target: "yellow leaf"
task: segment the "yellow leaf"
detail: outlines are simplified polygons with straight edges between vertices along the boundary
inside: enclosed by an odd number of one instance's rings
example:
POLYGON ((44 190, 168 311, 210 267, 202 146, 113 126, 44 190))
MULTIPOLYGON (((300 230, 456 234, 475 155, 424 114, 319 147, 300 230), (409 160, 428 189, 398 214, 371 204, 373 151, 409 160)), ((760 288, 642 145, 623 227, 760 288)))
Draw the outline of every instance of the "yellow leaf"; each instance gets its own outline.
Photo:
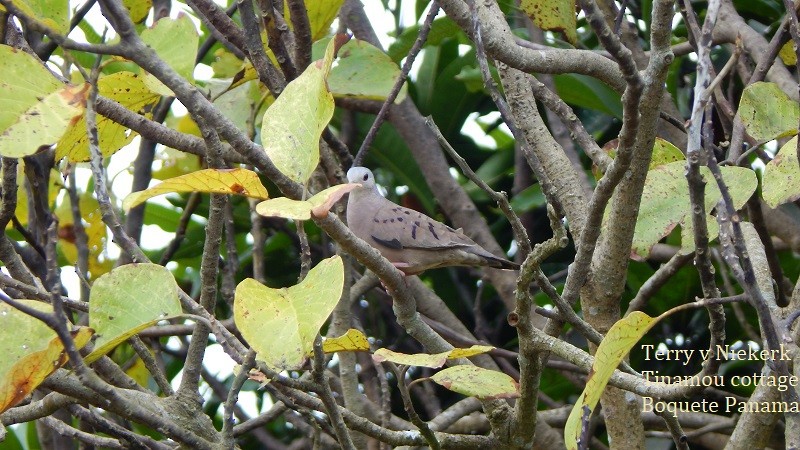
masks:
POLYGON ((69 4, 68 0, 13 0, 14 4, 27 15, 44 24, 54 30, 65 35, 69 33, 70 20, 69 17, 69 4))
POLYGON ((455 359, 469 357, 474 356, 480 354, 486 353, 496 348, 492 346, 480 345, 474 345, 468 348, 458 348, 454 349, 449 352, 448 359, 455 359))
MULTIPOLYGON (((369 351, 370 347, 368 339, 364 333, 356 329, 349 329, 344 335, 337 337, 325 339, 322 343, 322 349, 324 353, 332 353, 346 351, 369 351)), ((309 355, 314 353, 312 351, 309 355)))
POLYGON ((568 449, 578 449, 578 440, 581 435, 582 424, 587 423, 599 400, 613 372, 630 350, 652 327, 658 320, 638 311, 634 312, 615 323, 608 332, 596 350, 593 366, 583 392, 576 402, 571 412, 565 427, 565 442, 568 449))
POLYGON ((0 102, 3 106, 0 110, 0 155, 11 157, 21 157, 35 153, 41 146, 49 146, 56 142, 68 128, 82 116, 89 87, 85 82, 76 86, 66 85, 57 80, 41 63, 32 56, 24 52, 5 45, 0 45, 0 70, 4 75, 0 83, 0 102))
MULTIPOLYGON (((4 411, 23 400, 51 374, 68 360, 62 343, 53 330, 39 320, 16 309, 2 301, 0 305, 0 329, 14 331, 0 334, 0 351, 4 357, 0 359, 0 412, 4 411)), ((77 348, 81 348, 88 343, 93 333, 92 328, 80 327, 71 332, 77 348)), ((32 300, 18 300, 20 303, 44 313, 53 314, 53 309, 49 304, 32 300)))
POLYGON ((294 200, 284 197, 270 199, 260 203, 256 207, 256 212, 262 216, 271 217, 280 217, 288 219, 301 220, 309 220, 312 216, 320 218, 326 217, 331 207, 345 194, 361 185, 354 183, 352 184, 343 184, 330 187, 316 194, 309 199, 304 201, 294 200))
POLYGON ((779 52, 779 56, 782 60, 784 64, 791 67, 797 65, 797 56, 794 49, 794 43, 791 39, 781 47, 779 52))
POLYGON ((127 211, 153 197, 172 192, 200 192, 224 194, 235 194, 262 199, 268 198, 268 194, 255 172, 245 169, 238 168, 234 169, 205 169, 166 180, 151 188, 130 194, 123 200, 123 208, 127 211))
POLYGON ((257 353, 257 358, 276 370, 295 369, 302 365, 313 346, 313 342, 320 329, 340 299, 344 282, 344 266, 339 255, 324 260, 312 269, 300 284, 286 288, 272 289, 250 278, 246 279, 239 284, 235 290, 234 317, 235 324, 249 344, 257 353))
POLYGON ((278 169, 293 181, 304 184, 319 164, 319 140, 323 130, 331 119, 334 109, 334 100, 327 86, 327 80, 337 47, 343 44, 340 39, 332 39, 327 48, 324 59, 311 63, 302 74, 287 85, 283 92, 267 110, 262 120, 261 141, 266 153, 278 169))
POLYGON ((514 379, 504 373, 475 366, 460 365, 442 370, 433 375, 430 379, 450 390, 481 399, 513 398, 519 396, 519 385, 514 379))
MULTIPOLYGON (((94 280, 111 269, 113 261, 106 259, 101 262, 99 257, 105 253, 106 225, 102 220, 102 216, 99 205, 92 192, 87 191, 80 194, 79 203, 84 229, 86 234, 89 253, 89 270, 94 280)), ((76 234, 71 205, 69 196, 65 196, 63 201, 56 208, 55 213, 60 222, 58 232, 60 249, 70 264, 76 264, 78 256, 78 250, 76 246, 76 234)))
MULTIPOLYGON (((152 117, 151 110, 161 97, 147 88, 139 75, 129 72, 118 72, 101 78, 98 82, 98 93, 103 96, 115 101, 134 112, 148 118, 152 117)), ((85 119, 82 117, 69 127, 59 141, 56 148, 56 161, 66 157, 72 162, 88 161, 90 157, 85 119)), ((97 124, 100 149, 105 157, 111 155, 132 141, 137 134, 103 116, 98 116, 97 124)))
POLYGON ((797 137, 794 137, 782 147, 772 160, 765 166, 763 179, 762 196, 767 203, 771 208, 775 208, 780 205, 800 198, 800 164, 798 164, 797 149, 797 137))

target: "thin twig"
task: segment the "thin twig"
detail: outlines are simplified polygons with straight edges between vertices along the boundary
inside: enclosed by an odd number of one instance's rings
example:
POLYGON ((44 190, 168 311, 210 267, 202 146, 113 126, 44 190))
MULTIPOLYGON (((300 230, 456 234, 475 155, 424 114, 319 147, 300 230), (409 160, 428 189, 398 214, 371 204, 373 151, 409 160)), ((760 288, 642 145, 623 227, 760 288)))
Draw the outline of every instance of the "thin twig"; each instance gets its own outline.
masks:
POLYGON ((238 400, 238 396, 245 382, 248 378, 249 371, 255 364, 256 351, 250 349, 246 355, 243 364, 239 367, 239 371, 234 378, 223 406, 223 424, 221 432, 224 441, 228 448, 233 448, 235 443, 234 432, 234 422, 233 415, 234 407, 238 400))
POLYGON ((439 4, 437 0, 433 0, 430 6, 430 10, 423 23, 420 28, 417 38, 407 56, 400 73, 388 96, 382 105, 373 123, 363 141, 353 161, 353 166, 358 166, 362 165, 367 152, 385 119, 399 92, 406 80, 413 64, 417 56, 427 39, 433 20, 438 13, 439 9, 439 4))
POLYGON ((325 357, 322 348, 322 341, 321 337, 318 333, 314 342, 314 352, 312 376, 318 387, 318 393, 320 396, 330 419, 333 424, 337 439, 340 445, 346 450, 356 450, 352 439, 343 418, 338 405, 333 397, 330 387, 325 366, 325 357))
POLYGON ((406 384, 406 376, 409 366, 398 367, 390 362, 387 363, 396 377, 397 385, 401 395, 405 410, 410 420, 419 430, 428 443, 431 449, 438 450, 442 447, 433 432, 425 421, 423 421, 416 411, 411 398, 408 384, 406 384))
POLYGON ((526 231, 519 218, 511 207, 505 192, 499 192, 495 191, 482 180, 477 175, 469 166, 466 162, 447 141, 433 120, 431 116, 425 117, 425 122, 429 129, 433 132, 442 148, 449 154, 459 167, 464 175, 490 196, 498 205, 512 226, 514 233, 515 239, 522 250, 523 254, 527 255, 531 250, 531 245, 526 231))

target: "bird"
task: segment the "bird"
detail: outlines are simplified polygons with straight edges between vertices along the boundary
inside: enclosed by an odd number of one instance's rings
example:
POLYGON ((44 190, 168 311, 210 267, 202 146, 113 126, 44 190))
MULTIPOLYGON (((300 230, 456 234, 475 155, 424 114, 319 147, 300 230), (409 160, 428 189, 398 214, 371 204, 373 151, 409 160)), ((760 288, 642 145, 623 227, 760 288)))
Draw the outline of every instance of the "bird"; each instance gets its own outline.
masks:
POLYGON ((452 266, 490 267, 509 270, 519 269, 519 264, 496 256, 479 245, 466 235, 462 229, 454 229, 419 212, 396 204, 382 196, 375 181, 372 171, 365 167, 355 166, 347 170, 348 183, 361 184, 349 193, 346 216, 348 226, 353 233, 376 249, 397 268, 407 276, 419 274, 429 269, 452 266))

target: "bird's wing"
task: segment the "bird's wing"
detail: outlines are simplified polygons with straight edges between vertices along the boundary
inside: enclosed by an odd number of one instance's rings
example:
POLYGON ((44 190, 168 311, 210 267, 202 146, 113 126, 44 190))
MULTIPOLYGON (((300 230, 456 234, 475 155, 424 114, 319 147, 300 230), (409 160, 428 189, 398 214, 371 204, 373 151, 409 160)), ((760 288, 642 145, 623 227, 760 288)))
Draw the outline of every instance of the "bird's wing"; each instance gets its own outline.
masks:
POLYGON ((461 248, 478 245, 460 230, 456 230, 421 213, 392 203, 387 200, 385 206, 374 210, 367 219, 370 223, 369 234, 377 244, 396 250, 407 249, 427 249, 431 250, 461 248))

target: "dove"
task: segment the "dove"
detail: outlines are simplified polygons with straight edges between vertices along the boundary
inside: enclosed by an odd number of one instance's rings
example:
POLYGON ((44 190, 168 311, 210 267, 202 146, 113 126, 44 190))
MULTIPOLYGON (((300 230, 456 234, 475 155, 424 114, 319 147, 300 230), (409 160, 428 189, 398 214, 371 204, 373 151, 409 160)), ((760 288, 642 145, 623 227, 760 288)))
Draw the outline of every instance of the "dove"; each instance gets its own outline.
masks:
POLYGON ((497 257, 476 243, 459 229, 454 229, 419 212, 398 205, 383 197, 379 191, 372 172, 368 168, 355 166, 347 172, 348 183, 361 184, 349 193, 346 215, 348 226, 354 234, 375 248, 396 267, 406 275, 415 275, 429 269, 451 266, 484 266, 502 269, 519 269, 519 264, 497 257))

